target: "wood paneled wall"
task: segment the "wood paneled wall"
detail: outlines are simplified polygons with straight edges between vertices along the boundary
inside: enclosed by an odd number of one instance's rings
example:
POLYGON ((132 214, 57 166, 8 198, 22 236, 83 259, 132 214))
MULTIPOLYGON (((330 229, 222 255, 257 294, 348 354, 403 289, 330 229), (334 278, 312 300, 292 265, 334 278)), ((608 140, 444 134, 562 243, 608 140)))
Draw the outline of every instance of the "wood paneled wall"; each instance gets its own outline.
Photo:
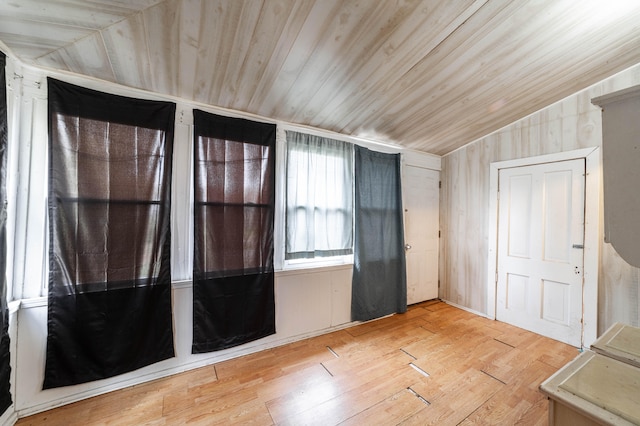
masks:
MULTIPOLYGON (((489 171, 491 162, 509 160, 598 146, 602 145, 601 109, 591 104, 592 98, 640 84, 640 64, 635 66, 552 105, 443 157, 441 174, 442 184, 440 209, 442 231, 440 261, 441 298, 478 312, 487 314, 486 304, 489 236, 489 171)), ((628 265, 609 244, 605 244, 601 235, 599 275, 598 328, 599 335, 617 320, 637 327, 640 323, 640 269, 628 265)), ((502 108, 508 109, 510 104, 506 103, 502 108)))

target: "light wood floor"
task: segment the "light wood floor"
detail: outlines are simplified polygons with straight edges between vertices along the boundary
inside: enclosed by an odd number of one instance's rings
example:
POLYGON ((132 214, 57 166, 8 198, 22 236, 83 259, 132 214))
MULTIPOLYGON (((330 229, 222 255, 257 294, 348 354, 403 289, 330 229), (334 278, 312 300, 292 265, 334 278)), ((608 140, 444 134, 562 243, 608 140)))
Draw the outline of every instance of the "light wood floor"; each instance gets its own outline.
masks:
POLYGON ((215 424, 294 425, 465 425, 547 425, 548 402, 538 390, 539 384, 579 353, 577 349, 500 322, 488 320, 440 302, 426 302, 410 307, 408 312, 317 337, 114 392, 22 419, 17 425, 211 425, 215 424))

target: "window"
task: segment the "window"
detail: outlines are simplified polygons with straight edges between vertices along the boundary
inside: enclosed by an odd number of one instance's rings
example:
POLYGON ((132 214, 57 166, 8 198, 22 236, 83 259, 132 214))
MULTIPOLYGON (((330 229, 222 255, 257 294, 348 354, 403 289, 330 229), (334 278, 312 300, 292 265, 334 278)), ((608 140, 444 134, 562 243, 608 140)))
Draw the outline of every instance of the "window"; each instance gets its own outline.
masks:
POLYGON ((286 171, 286 227, 285 260, 290 262, 298 259, 319 259, 337 256, 351 255, 353 251, 353 145, 345 142, 294 132, 286 131, 287 148, 286 171))
POLYGON ((140 100, 102 93, 50 79, 48 83, 49 117, 49 207, 50 227, 47 354, 44 389, 86 382, 127 372, 174 356, 171 307, 170 236, 170 191, 175 103, 140 100))

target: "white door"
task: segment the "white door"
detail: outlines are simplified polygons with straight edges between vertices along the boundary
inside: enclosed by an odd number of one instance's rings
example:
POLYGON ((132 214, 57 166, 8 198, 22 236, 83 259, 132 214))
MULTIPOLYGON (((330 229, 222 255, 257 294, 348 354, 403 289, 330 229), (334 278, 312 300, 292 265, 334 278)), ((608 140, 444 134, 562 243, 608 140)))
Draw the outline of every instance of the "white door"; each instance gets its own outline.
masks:
POLYGON ((403 193, 405 235, 407 286, 407 305, 438 298, 438 270, 439 216, 439 171, 405 165, 403 169, 403 193))
POLYGON ((498 264, 497 271, 496 319, 578 347, 582 345, 582 317, 584 214, 585 159, 572 160, 499 170, 498 264))

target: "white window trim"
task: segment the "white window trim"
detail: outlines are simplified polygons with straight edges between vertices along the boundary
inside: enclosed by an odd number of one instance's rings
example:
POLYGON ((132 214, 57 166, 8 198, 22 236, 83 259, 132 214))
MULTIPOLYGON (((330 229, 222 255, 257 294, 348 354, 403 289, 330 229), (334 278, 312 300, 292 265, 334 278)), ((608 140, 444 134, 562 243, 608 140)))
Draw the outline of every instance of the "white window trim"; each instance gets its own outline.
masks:
POLYGON ((309 259, 297 259, 285 260, 283 266, 282 270, 293 270, 317 268, 342 265, 353 265, 353 254, 350 255, 346 255, 326 257, 321 257, 309 259))

